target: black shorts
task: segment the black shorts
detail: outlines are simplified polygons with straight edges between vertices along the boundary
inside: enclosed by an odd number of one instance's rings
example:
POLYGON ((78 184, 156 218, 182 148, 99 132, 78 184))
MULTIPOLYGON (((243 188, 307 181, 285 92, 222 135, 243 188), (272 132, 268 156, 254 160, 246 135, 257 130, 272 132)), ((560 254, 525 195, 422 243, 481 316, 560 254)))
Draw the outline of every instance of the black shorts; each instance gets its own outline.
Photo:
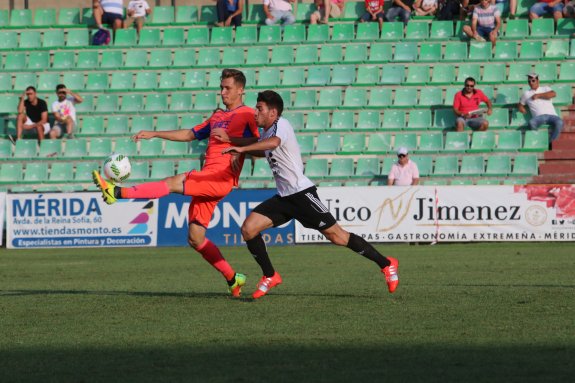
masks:
POLYGON ((269 218, 273 222, 274 228, 288 222, 292 219, 296 219, 305 227, 322 231, 332 226, 338 222, 335 219, 318 197, 316 187, 312 187, 289 196, 283 197, 276 195, 257 206, 253 211, 269 218))
POLYGON ((102 23, 111 26, 113 26, 115 20, 118 20, 123 21, 123 16, 119 14, 115 13, 104 12, 102 16, 102 23))

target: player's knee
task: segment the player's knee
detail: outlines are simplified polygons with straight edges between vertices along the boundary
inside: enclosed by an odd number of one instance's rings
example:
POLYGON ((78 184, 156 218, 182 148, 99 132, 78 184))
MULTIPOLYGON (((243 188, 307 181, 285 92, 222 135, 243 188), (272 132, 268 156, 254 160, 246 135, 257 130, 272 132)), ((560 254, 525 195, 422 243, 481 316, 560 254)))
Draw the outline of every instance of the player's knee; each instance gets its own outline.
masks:
POLYGON ((244 222, 241 228, 242 239, 243 237, 244 241, 247 241, 252 239, 258 234, 253 225, 251 225, 247 222, 244 222))

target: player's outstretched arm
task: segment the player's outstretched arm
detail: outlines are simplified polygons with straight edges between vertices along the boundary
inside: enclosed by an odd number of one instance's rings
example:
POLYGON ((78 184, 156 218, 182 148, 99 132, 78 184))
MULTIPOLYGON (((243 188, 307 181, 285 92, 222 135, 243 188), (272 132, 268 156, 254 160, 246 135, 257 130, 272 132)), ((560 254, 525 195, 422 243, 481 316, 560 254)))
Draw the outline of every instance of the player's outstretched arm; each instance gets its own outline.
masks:
POLYGON ((210 135, 215 138, 222 142, 229 143, 235 146, 246 146, 254 143, 258 141, 258 137, 230 137, 225 129, 221 128, 215 128, 211 130, 210 135))
POLYGON ((178 141, 187 142, 191 141, 195 139, 194 133, 189 129, 181 129, 183 130, 161 131, 141 131, 136 134, 131 138, 136 142, 143 139, 159 138, 172 141, 178 141))
POLYGON ((281 138, 275 136, 257 142, 246 146, 235 146, 227 148, 222 151, 223 154, 228 153, 243 153, 250 154, 255 156, 268 150, 273 150, 278 147, 281 143, 281 138))

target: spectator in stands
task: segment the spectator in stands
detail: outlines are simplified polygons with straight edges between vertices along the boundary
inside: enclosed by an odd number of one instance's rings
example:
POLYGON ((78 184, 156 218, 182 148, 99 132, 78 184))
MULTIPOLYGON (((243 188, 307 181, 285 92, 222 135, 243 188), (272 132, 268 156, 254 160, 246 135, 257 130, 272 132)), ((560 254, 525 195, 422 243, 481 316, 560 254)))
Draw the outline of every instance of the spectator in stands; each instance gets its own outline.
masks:
POLYGON ((474 8, 480 4, 481 0, 460 0, 461 7, 460 10, 460 20, 465 20, 469 15, 473 13, 474 8))
POLYGON ((461 4, 460 0, 438 0, 438 7, 439 9, 437 13, 437 20, 443 20, 445 21, 458 19, 460 16, 461 8, 461 4))
POLYGON ((480 5, 474 8, 473 12, 471 25, 465 25, 463 28, 463 32, 468 36, 478 41, 484 41, 488 40, 491 41, 493 49, 495 47, 498 34, 501 24, 500 12, 498 8, 490 3, 490 0, 481 0, 480 5))
POLYGON ((123 4, 123 0, 93 0, 93 15, 98 28, 103 30, 103 24, 106 24, 112 27, 114 31, 123 27, 124 13, 123 4))
POLYGON ((266 16, 265 23, 267 25, 274 25, 280 23, 284 26, 296 23, 295 22, 295 17, 292 12, 292 4, 295 0, 263 0, 263 6, 264 12, 266 16))
POLYGON ((415 0, 413 7, 416 15, 421 16, 433 16, 437 13, 438 7, 438 0, 415 0))
POLYGON ((76 113, 75 104, 79 104, 83 101, 82 97, 68 89, 63 83, 56 86, 56 92, 58 99, 52 103, 52 109, 55 119, 54 125, 50 131, 49 138, 54 139, 61 137, 64 128, 69 139, 74 138, 74 129, 76 126, 76 113))
POLYGON ((539 18, 547 14, 552 14, 556 24, 563 16, 564 4, 564 0, 541 0, 536 3, 532 5, 529 11, 529 19, 532 20, 539 18))
POLYGON ((24 131, 27 130, 37 131, 38 141, 41 142, 44 137, 50 130, 50 125, 48 122, 48 111, 46 102, 42 99, 38 98, 35 87, 29 86, 22 95, 18 107, 17 130, 17 139, 21 139, 24 131))
POLYGON ((315 0, 316 11, 311 14, 310 19, 310 24, 315 24, 320 23, 327 24, 330 16, 334 18, 340 17, 344 10, 345 0, 315 0))
POLYGON ((398 160, 397 162, 393 164, 388 176, 388 186, 396 185, 397 186, 404 186, 417 185, 419 182, 419 173, 417 165, 414 161, 410 160, 408 150, 404 147, 400 147, 397 152, 398 160))
POLYGON ((563 12, 564 17, 567 18, 575 18, 575 0, 570 0, 572 1, 566 1, 563 12))
POLYGON ((391 22, 395 21, 398 16, 405 25, 409 22, 413 8, 414 0, 393 0, 391 6, 386 13, 386 17, 387 21, 391 22))
POLYGON ((531 130, 537 130, 540 125, 550 125, 551 129, 549 136, 549 141, 552 142, 558 138, 563 127, 563 120, 558 116, 551 99, 556 97, 556 92, 547 86, 540 86, 538 73, 529 73, 527 76, 530 89, 524 92, 521 97, 518 106, 518 110, 523 114, 527 113, 525 106, 528 107, 532 118, 529 120, 528 125, 531 130))
POLYGON ((488 97, 480 90, 475 88, 476 82, 474 78, 468 77, 465 81, 463 90, 456 93, 454 97, 453 110, 456 116, 456 131, 462 132, 466 126, 480 131, 484 131, 488 129, 489 123, 483 116, 486 111, 487 115, 492 115, 492 104, 488 97), (479 108, 481 103, 485 103, 487 106, 487 111, 479 108))
POLYGON ((365 0, 365 4, 366 12, 362 16, 359 21, 361 22, 378 21, 380 30, 381 30, 385 18, 385 14, 383 10, 384 4, 384 0, 365 0))
POLYGON ((514 18, 517 6, 517 0, 491 0, 491 3, 496 6, 499 10, 500 11, 500 15, 503 16, 504 14, 508 14, 510 18, 514 18))
POLYGON ((218 22, 215 23, 216 26, 220 27, 229 26, 233 26, 238 27, 242 25, 242 16, 244 5, 244 0, 217 0, 217 10, 218 22))
POLYGON ((124 28, 128 28, 135 22, 137 33, 139 35, 147 16, 151 15, 151 8, 146 0, 131 0, 128 5, 127 10, 127 17, 124 23, 124 28))

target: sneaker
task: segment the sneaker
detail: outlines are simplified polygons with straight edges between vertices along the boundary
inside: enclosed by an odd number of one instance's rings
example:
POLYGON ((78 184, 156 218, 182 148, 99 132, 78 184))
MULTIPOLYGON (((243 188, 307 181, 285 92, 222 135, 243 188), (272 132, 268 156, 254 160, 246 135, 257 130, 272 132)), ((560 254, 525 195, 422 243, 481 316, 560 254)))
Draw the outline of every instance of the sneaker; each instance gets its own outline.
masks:
POLYGON ((257 289, 252 295, 255 300, 267 294, 270 289, 282 283, 282 278, 276 271, 272 277, 267 277, 263 276, 257 285, 257 289))
POLYGON ((476 41, 481 42, 486 42, 485 38, 481 37, 483 36, 477 35, 475 38, 476 41))
POLYGON ((398 260, 389 256, 388 258, 390 262, 390 265, 382 269, 382 273, 384 273, 388 287, 389 292, 392 293, 395 291, 399 283, 398 272, 398 260))
POLYGON ((101 189, 104 202, 110 205, 116 202, 117 200, 114 194, 115 185, 111 181, 107 181, 102 178, 97 170, 94 170, 92 173, 94 183, 101 189))
POLYGON ((230 292, 233 297, 239 297, 241 293, 241 289, 245 284, 246 280, 246 276, 242 274, 236 272, 235 277, 235 282, 233 285, 229 286, 229 290, 230 292))

